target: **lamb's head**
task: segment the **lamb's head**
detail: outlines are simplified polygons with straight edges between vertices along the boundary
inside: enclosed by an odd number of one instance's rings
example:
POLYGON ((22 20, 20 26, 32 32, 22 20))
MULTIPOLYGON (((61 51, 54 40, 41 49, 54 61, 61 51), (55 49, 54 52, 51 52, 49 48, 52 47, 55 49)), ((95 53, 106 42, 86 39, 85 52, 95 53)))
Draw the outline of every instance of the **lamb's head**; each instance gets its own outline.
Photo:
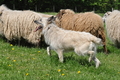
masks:
POLYGON ((112 13, 109 11, 105 13, 102 19, 103 19, 103 22, 105 22, 106 18, 112 13))
POLYGON ((56 17, 54 16, 52 16, 48 18, 47 21, 47 25, 51 24, 52 23, 56 24, 55 23, 55 21, 56 17))
POLYGON ((34 32, 38 31, 38 30, 43 28, 43 26, 42 19, 38 20, 35 20, 34 22, 39 25, 34 31, 34 32))
POLYGON ((34 22, 39 25, 35 30, 34 32, 38 31, 40 29, 48 27, 46 26, 52 23, 56 23, 55 22, 56 17, 52 16, 48 18, 43 18, 39 20, 35 20, 34 22))

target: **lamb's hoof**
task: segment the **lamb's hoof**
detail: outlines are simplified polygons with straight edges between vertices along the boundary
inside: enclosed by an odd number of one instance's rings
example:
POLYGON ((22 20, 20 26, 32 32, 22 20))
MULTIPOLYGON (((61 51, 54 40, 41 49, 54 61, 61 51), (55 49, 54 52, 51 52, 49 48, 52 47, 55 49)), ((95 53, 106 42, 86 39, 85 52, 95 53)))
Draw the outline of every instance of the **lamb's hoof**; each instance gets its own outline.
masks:
POLYGON ((48 53, 48 56, 51 56, 51 53, 48 53))
POLYGON ((62 63, 63 63, 63 60, 58 60, 62 63))
POLYGON ((102 62, 98 62, 97 64, 96 62, 96 68, 98 68, 101 63, 102 62))

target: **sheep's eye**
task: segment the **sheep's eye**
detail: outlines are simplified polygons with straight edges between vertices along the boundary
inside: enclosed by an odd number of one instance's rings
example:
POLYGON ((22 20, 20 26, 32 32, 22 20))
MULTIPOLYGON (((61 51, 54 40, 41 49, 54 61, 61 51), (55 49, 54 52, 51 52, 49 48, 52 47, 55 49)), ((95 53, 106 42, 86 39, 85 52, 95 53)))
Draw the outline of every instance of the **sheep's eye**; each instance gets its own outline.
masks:
POLYGON ((42 19, 39 20, 42 21, 42 19))

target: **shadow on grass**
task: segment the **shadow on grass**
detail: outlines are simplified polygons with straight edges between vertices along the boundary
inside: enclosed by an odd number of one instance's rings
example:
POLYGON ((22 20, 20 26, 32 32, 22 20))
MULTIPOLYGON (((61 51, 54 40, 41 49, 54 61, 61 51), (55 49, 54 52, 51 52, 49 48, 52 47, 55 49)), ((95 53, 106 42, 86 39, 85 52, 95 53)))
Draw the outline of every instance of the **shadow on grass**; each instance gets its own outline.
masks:
POLYGON ((69 60, 73 62, 73 65, 74 63, 78 63, 79 65, 86 66, 86 67, 94 66, 95 64, 92 61, 91 62, 88 62, 88 58, 84 57, 84 56, 79 56, 79 58, 71 57, 69 56, 69 57, 65 57, 65 62, 67 62, 69 60), (73 60, 73 61, 72 60, 73 60))
POLYGON ((28 41, 22 38, 19 40, 14 40, 10 41, 5 38, 6 37, 0 36, 1 39, 5 42, 13 45, 25 47, 32 48, 33 47, 42 48, 46 48, 47 46, 47 44, 43 41, 39 42, 41 43, 35 44, 29 43, 28 41))
POLYGON ((76 58, 75 56, 64 56, 64 62, 63 63, 59 62, 58 56, 56 55, 54 55, 50 57, 52 59, 50 59, 52 63, 56 64, 54 65, 64 64, 62 65, 70 64, 70 66, 73 65, 80 65, 88 67, 95 66, 95 64, 92 60, 89 64, 88 60, 88 56, 87 58, 83 56, 80 56, 76 58))

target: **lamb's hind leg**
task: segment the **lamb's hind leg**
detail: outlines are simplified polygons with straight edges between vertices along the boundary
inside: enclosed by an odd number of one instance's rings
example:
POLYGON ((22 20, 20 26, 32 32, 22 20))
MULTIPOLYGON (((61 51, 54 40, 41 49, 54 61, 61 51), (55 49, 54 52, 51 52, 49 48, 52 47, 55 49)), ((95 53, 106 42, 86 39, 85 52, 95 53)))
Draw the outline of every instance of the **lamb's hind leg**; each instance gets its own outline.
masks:
POLYGON ((94 60, 96 67, 97 69, 101 63, 100 62, 95 56, 95 52, 93 51, 89 51, 88 54, 90 54, 89 61, 89 62, 93 60, 94 60))

